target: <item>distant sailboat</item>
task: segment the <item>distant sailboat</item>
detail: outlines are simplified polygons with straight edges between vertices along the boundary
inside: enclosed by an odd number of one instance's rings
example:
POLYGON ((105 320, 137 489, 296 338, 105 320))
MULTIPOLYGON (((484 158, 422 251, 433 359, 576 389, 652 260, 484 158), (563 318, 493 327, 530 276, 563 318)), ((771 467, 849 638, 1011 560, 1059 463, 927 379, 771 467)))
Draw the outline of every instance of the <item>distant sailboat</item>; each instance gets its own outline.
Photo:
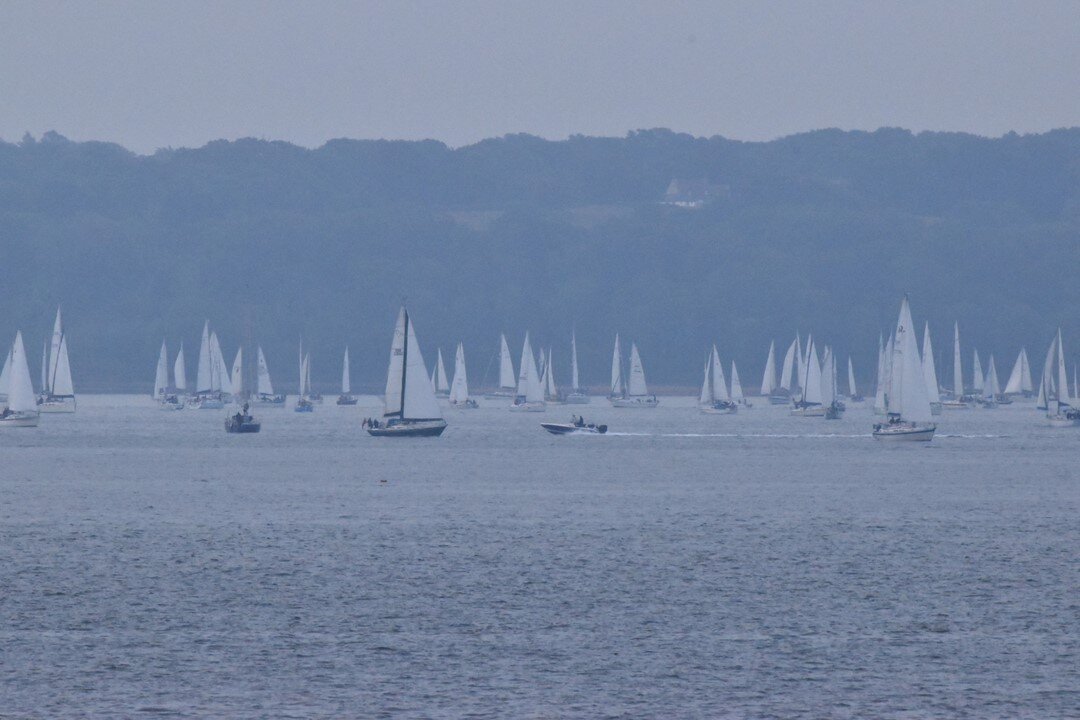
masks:
POLYGON ((731 370, 731 390, 730 395, 733 402, 745 408, 751 407, 751 404, 744 394, 735 361, 732 359, 731 370))
POLYGON ((186 364, 184 354, 183 342, 181 342, 173 367, 174 386, 177 394, 180 399, 186 399, 187 386, 186 371, 186 364))
MULTIPOLYGON (((649 394, 647 387, 644 369, 636 343, 632 343, 631 347, 629 371, 625 393, 620 397, 612 397, 611 402, 614 407, 621 408, 655 408, 658 404, 658 400, 655 395, 649 394)), ((616 355, 614 361, 616 365, 620 363, 618 341, 618 336, 616 342, 616 355)))
POLYGON ((243 398, 247 390, 244 385, 243 372, 243 356, 242 347, 239 347, 235 356, 230 375, 230 381, 233 397, 239 399, 243 398))
POLYGON ((572 333, 571 355, 572 369, 572 384, 571 391, 567 396, 565 401, 569 404, 588 404, 590 401, 590 397, 581 391, 579 379, 579 375, 578 356, 576 342, 576 333, 572 333))
POLYGON ((965 409, 969 407, 968 401, 970 397, 965 394, 963 376, 961 353, 958 327, 958 323, 954 323, 953 372, 953 386, 949 398, 943 400, 942 405, 943 409, 965 409))
POLYGON ((192 400, 198 409, 223 409, 225 402, 225 393, 222 386, 222 376, 227 374, 224 371, 224 362, 220 355, 220 347, 218 343, 216 334, 210 331, 207 320, 202 333, 197 371, 195 393, 192 400))
POLYGON ((7 395, 4 407, 0 413, 0 427, 37 427, 39 418, 39 405, 35 398, 25 349, 20 331, 18 331, 11 349, 11 365, 9 370, 7 387, 3 388, 7 395))
POLYGON ((549 404, 563 404, 564 400, 560 394, 554 374, 553 357, 552 349, 549 347, 547 351, 542 382, 544 390, 545 401, 549 404))
POLYGON ((449 400, 451 406, 460 409, 474 409, 478 407, 477 401, 469 397, 468 383, 463 344, 459 342, 456 350, 454 372, 450 392, 449 400))
POLYGON ((1025 397, 1031 397, 1034 393, 1034 388, 1030 366, 1027 354, 1025 348, 1021 348, 1004 390, 1005 395, 1022 395, 1025 397))
POLYGON ((699 401, 699 408, 702 413, 711 414, 735 414, 738 410, 738 405, 731 400, 726 384, 720 359, 715 344, 707 356, 704 379, 699 401))
POLYGON ((0 370, 0 403, 6 402, 7 398, 7 389, 10 378, 12 359, 12 352, 9 348, 2 370, 0 370))
POLYGON ((889 389, 887 395, 887 422, 874 424, 873 437, 882 440, 931 441, 937 426, 933 424, 918 345, 907 295, 902 302, 894 336, 889 389))
POLYGON ((499 366, 499 388, 493 392, 487 393, 485 397, 492 399, 511 398, 515 396, 517 384, 517 376, 514 370, 511 354, 505 334, 500 334, 499 366))
POLYGON ((806 357, 802 359, 801 377, 800 381, 801 393, 793 403, 790 413, 794 416, 801 417, 824 417, 827 409, 823 403, 822 386, 822 369, 817 358, 817 354, 813 338, 808 336, 806 357))
POLYGON ((43 413, 73 413, 76 409, 76 401, 73 386, 68 353, 67 338, 61 319, 61 311, 59 306, 55 319, 48 360, 48 368, 41 392, 37 399, 38 410, 43 413))
MULTIPOLYGON (((770 398, 770 403, 774 405, 787 405, 798 388, 798 371, 796 357, 801 357, 801 348, 798 333, 785 353, 780 375, 779 386, 773 388, 770 398)), ((772 345, 769 350, 772 351, 772 345)))
POLYGON ((1046 411, 1047 422, 1053 427, 1070 427, 1080 425, 1080 410, 1074 409, 1069 390, 1064 358, 1065 356, 1060 328, 1048 351, 1040 384, 1037 407, 1046 411))
POLYGON ((933 351, 928 322, 924 326, 922 349, 922 360, 924 379, 932 414, 939 415, 942 409, 942 404, 940 396, 933 351))
POLYGON ((987 373, 983 383, 983 391, 980 400, 980 405, 985 408, 990 409, 997 407, 1001 392, 993 355, 989 356, 987 373))
POLYGON ((862 402, 865 398, 858 392, 853 367, 853 362, 851 356, 849 355, 847 367, 848 383, 848 397, 851 402, 862 402))
POLYGON ((383 421, 365 421, 364 425, 370 435, 380 437, 429 437, 441 435, 447 425, 441 414, 437 400, 431 388, 422 355, 408 311, 403 306, 399 313, 392 343, 384 403, 383 421))
POLYGON ((346 406, 357 405, 357 400, 351 393, 350 367, 348 346, 346 346, 344 353, 342 374, 341 393, 336 401, 338 405, 346 406))
POLYGON ((891 348, 885 345, 883 337, 879 333, 879 344, 878 361, 873 409, 874 413, 878 415, 884 415, 886 412, 886 401, 887 389, 889 380, 888 375, 888 359, 891 355, 891 348))
POLYGON ((984 376, 979 356, 977 349, 973 349, 973 377, 972 381, 973 395, 977 400, 983 391, 984 381, 984 376))
POLYGON ((304 352, 303 347, 301 342, 299 353, 299 381, 298 396, 294 411, 304 413, 309 413, 314 411, 314 404, 310 396, 310 354, 304 352))
POLYGON ((450 390, 450 386, 444 364, 440 347, 437 351, 437 357, 436 368, 434 372, 435 384, 436 393, 438 397, 449 397, 450 390))
POLYGON ((158 403, 161 410, 180 410, 184 408, 184 399, 174 388, 170 388, 168 376, 168 353, 166 343, 163 339, 160 351, 155 376, 155 380, 153 397, 158 403))
POLYGON ((522 351, 516 395, 510 409, 517 412, 545 412, 544 389, 539 374, 535 357, 532 351, 528 332, 526 332, 522 351))
POLYGON ((286 398, 285 394, 275 394, 267 362, 261 346, 257 346, 257 364, 256 371, 257 395, 256 402, 263 406, 281 408, 285 406, 286 398))

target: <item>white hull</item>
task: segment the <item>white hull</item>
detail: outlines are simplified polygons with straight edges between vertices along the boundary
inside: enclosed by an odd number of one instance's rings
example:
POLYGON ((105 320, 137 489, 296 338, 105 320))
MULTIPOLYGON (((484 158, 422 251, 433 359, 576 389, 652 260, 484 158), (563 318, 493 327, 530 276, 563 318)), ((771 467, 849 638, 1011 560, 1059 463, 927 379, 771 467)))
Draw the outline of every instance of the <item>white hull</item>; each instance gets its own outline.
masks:
POLYGON ((588 395, 581 393, 571 393, 566 398, 565 402, 568 404, 590 404, 590 398, 588 395))
POLYGON ((1080 426, 1080 421, 1071 419, 1063 415, 1047 415, 1047 422, 1050 427, 1059 428, 1064 428, 1080 426))
POLYGON ((942 409, 954 410, 963 409, 968 409, 970 406, 966 403, 961 401, 952 400, 948 401, 943 401, 941 404, 942 409))
POLYGON ((159 409, 163 411, 174 411, 183 410, 185 406, 182 402, 175 403, 171 403, 159 401, 159 409))
POLYGON ((74 397, 62 398, 46 398, 43 396, 39 396, 38 401, 38 413, 74 413, 76 410, 76 402, 74 397))
POLYGON ((505 399, 513 399, 516 394, 516 388, 515 390, 503 391, 497 391, 484 394, 483 398, 492 400, 505 399))
POLYGON ((873 437, 880 440, 918 442, 924 442, 931 441, 936 430, 936 425, 923 426, 901 425, 892 426, 884 425, 873 430, 873 437))
POLYGON ((37 427, 39 420, 38 413, 15 413, 7 417, 0 418, 0 427, 37 427))
POLYGON ((221 399, 208 397, 195 400, 195 408, 202 410, 209 410, 224 409, 225 404, 221 399))
POLYGON ((714 414, 718 415, 731 414, 736 414, 738 410, 737 406, 725 408, 718 408, 708 405, 703 406, 699 406, 700 413, 713 415, 714 414))
POLYGON ((546 408, 546 404, 543 402, 527 402, 523 403, 510 405, 509 410, 513 412, 545 412, 546 408))
POLYGON ((610 398, 611 406, 618 408, 655 408, 658 404, 658 399, 654 396, 646 397, 610 398))
POLYGON ((791 408, 790 415, 794 417, 824 417, 826 414, 826 408, 820 405, 819 405, 800 408, 791 408))

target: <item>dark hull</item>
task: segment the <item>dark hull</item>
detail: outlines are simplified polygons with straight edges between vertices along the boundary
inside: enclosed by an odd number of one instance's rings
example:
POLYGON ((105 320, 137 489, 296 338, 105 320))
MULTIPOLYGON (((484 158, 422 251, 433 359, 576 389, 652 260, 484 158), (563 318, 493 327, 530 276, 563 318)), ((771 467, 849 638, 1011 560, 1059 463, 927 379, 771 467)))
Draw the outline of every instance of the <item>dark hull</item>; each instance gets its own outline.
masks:
POLYGON ((341 396, 337 399, 336 404, 342 406, 350 406, 357 405, 358 399, 354 397, 348 396, 341 396))
POLYGON ((251 419, 238 422, 233 418, 228 418, 225 423, 225 428, 228 433, 246 434, 259 433, 261 429, 261 423, 255 420, 251 419))
POLYGON ((405 423, 376 427, 367 427, 367 432, 374 437, 439 437, 447 427, 445 422, 438 423, 428 422, 421 423, 405 423))
POLYGON ((557 435, 582 434, 605 434, 607 430, 607 425, 592 425, 580 426, 572 424, 552 423, 541 423, 541 426, 550 433, 557 435))

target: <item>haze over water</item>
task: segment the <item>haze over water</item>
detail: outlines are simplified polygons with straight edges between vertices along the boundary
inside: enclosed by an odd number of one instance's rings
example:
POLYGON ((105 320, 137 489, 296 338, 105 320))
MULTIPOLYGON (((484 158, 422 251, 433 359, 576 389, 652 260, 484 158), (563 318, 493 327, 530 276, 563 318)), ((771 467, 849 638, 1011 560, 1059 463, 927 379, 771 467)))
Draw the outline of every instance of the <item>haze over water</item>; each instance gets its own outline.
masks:
POLYGON ((359 420, 378 411, 375 397, 358 409, 322 405, 311 415, 264 409, 261 435, 226 436, 220 411, 162 412, 146 397, 84 396, 75 416, 43 416, 40 429, 0 433, 4 466, 0 494, 0 715, 503 717, 1066 717, 1080 715, 1080 575, 1076 431, 1045 428, 1032 404, 943 414, 934 443, 918 447, 875 443, 869 408, 851 408, 841 421, 790 418, 787 409, 758 405, 735 416, 701 416, 690 398, 664 398, 656 411, 618 411, 596 398, 591 406, 549 408, 546 414, 514 414, 490 400, 473 412, 446 411, 449 427, 442 439, 394 442, 363 435, 359 420), (612 427, 608 436, 555 438, 540 431, 539 420, 562 420, 575 411, 612 427))

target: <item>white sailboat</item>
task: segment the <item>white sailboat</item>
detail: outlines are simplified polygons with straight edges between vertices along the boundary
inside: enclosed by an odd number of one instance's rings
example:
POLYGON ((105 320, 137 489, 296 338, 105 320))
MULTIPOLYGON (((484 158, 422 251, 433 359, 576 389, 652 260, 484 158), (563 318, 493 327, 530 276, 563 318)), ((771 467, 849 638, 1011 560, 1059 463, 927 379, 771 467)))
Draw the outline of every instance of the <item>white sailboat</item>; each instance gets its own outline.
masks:
POLYGON ((500 334, 499 367, 499 386, 497 390, 488 393, 484 396, 490 399, 512 398, 516 395, 517 378, 512 361, 511 353, 506 338, 505 334, 500 334))
POLYGON ((406 308, 402 307, 399 313, 392 343, 384 403, 384 413, 382 422, 365 420, 364 425, 370 435, 380 437, 431 437, 441 435, 447 424, 442 417, 436 397, 431 388, 426 369, 411 319, 406 308))
POLYGON ((745 395, 741 383, 735 361, 732 359, 731 370, 731 390, 730 395, 733 402, 745 408, 751 407, 751 404, 745 395))
POLYGON ((862 402, 864 399, 862 395, 858 393, 853 366, 853 362, 851 356, 849 355, 847 367, 848 383, 848 397, 851 402, 862 402))
POLYGON ((276 394, 273 387, 267 361, 261 346, 257 347, 256 387, 257 393, 256 401, 261 406, 284 408, 286 399, 285 394, 276 394))
POLYGON ((980 405, 984 408, 991 409, 997 407, 1001 392, 993 355, 989 355, 988 368, 983 384, 982 396, 980 399, 980 405))
POLYGON ((160 351, 155 376, 154 392, 153 397, 158 403, 161 410, 171 411, 184 409, 184 399, 175 389, 169 386, 168 367, 168 353, 166 343, 163 339, 160 351))
POLYGON ((572 363, 572 384, 571 391, 567 396, 565 401, 569 404, 588 404, 590 401, 590 397, 581 391, 579 379, 579 375, 578 358, 576 342, 576 333, 572 333, 571 357, 572 363))
POLYGON ((48 370, 43 381, 43 386, 37 400, 38 410, 43 413, 73 413, 76 409, 76 400, 73 388, 69 359, 66 334, 63 328, 60 309, 58 306, 49 350, 48 363, 48 370))
POLYGON ((351 406, 357 404, 357 399, 351 393, 350 363, 348 346, 346 346, 344 351, 343 362, 341 388, 341 392, 336 402, 337 405, 344 406, 351 406))
POLYGON ((309 413, 314 411, 314 403, 312 397, 310 379, 310 353, 305 353, 303 349, 301 340, 299 356, 299 384, 297 401, 294 407, 294 412, 309 413))
POLYGON ((924 326, 922 349, 922 360, 924 379, 932 414, 939 415, 942 409, 942 404, 940 396, 933 351, 928 323, 927 321, 924 326))
POLYGON ((735 414, 738 410, 738 405, 731 400, 726 384, 721 362, 714 344, 705 365, 705 376, 701 394, 699 398, 699 409, 702 413, 711 414, 735 414))
POLYGON ((206 320, 202 334, 197 369, 195 393, 192 400, 197 408, 209 410, 224 408, 224 396, 222 392, 221 380, 223 361, 219 361, 217 355, 221 351, 216 342, 216 335, 210 332, 208 321, 206 320))
POLYGON ((958 327, 958 323, 954 323, 953 372, 953 385, 950 396, 942 401, 942 408, 947 409, 965 409, 969 407, 968 401, 970 397, 965 394, 963 376, 961 353, 958 327))
POLYGON ((830 348, 826 346, 822 367, 821 383, 822 387, 822 404, 825 409, 825 420, 839 420, 846 408, 839 398, 836 363, 835 356, 830 348))
POLYGON ((1070 427, 1080 425, 1080 410, 1074 408, 1074 404, 1070 395, 1064 360, 1064 351, 1060 328, 1048 351, 1040 384, 1039 397, 1037 407, 1046 411, 1047 422, 1052 427, 1070 427))
POLYGON ((186 398, 187 387, 186 368, 184 353, 183 343, 182 340, 173 366, 173 370, 174 384, 177 395, 182 400, 186 398))
POLYGON ((238 399, 243 397, 246 391, 243 380, 243 356, 242 347, 239 347, 235 356, 230 375, 230 383, 233 396, 238 399))
POLYGON ((793 403, 790 414, 799 417, 824 417, 827 409, 823 403, 822 386, 822 368, 818 361, 813 338, 808 336, 806 356, 802 359, 801 380, 801 392, 798 398, 793 403))
POLYGON ((973 394, 976 399, 980 396, 983 390, 984 382, 984 376, 979 356, 977 349, 973 349, 973 375, 972 384, 973 394))
MULTIPOLYGON (((632 343, 631 348, 628 378, 625 394, 621 397, 615 397, 611 399, 611 403, 614 407, 623 408, 655 408, 658 404, 658 400, 655 395, 649 394, 647 387, 644 369, 636 343, 632 343)), ((616 342, 616 351, 618 351, 618 342, 616 342)), ((616 354, 616 363, 620 359, 616 354)))
POLYGON ((529 333, 526 332, 522 350, 516 395, 510 407, 510 411, 521 412, 542 412, 546 410, 546 404, 544 400, 544 390, 529 339, 529 333))
POLYGON ((450 390, 450 386, 444 364, 441 348, 437 349, 437 359, 436 368, 434 373, 436 396, 445 398, 449 396, 450 390))
POLYGON ((611 383, 608 397, 610 401, 625 396, 625 388, 622 376, 620 339, 618 334, 616 334, 613 353, 611 371, 611 383))
POLYGON ((917 441, 931 441, 937 426, 933 422, 914 325, 907 296, 902 301, 894 336, 889 389, 886 396, 888 421, 874 425, 873 437, 882 440, 917 441))
POLYGON ((1030 366, 1025 348, 1021 348, 1004 390, 1005 395, 1022 395, 1025 397, 1030 397, 1034 391, 1030 366))
POLYGON ((478 407, 477 401, 469 397, 469 392, 463 344, 459 342, 456 350, 454 372, 450 392, 449 401, 451 406, 460 409, 474 409, 478 407))
POLYGON ((553 357, 552 349, 549 347, 547 351, 546 360, 544 364, 543 382, 545 401, 549 404, 563 404, 563 401, 559 394, 556 381, 554 376, 553 357))
POLYGON ((8 396, 0 414, 0 427, 37 427, 39 418, 39 404, 35 398, 25 349, 20 331, 18 331, 11 349, 11 365, 8 376, 8 384, 4 390, 8 396))
MULTIPOLYGON (((771 339, 760 388, 760 396, 770 398, 774 394, 778 387, 775 351, 775 341, 771 339)), ((773 403, 776 404, 784 404, 782 403, 773 403)))

